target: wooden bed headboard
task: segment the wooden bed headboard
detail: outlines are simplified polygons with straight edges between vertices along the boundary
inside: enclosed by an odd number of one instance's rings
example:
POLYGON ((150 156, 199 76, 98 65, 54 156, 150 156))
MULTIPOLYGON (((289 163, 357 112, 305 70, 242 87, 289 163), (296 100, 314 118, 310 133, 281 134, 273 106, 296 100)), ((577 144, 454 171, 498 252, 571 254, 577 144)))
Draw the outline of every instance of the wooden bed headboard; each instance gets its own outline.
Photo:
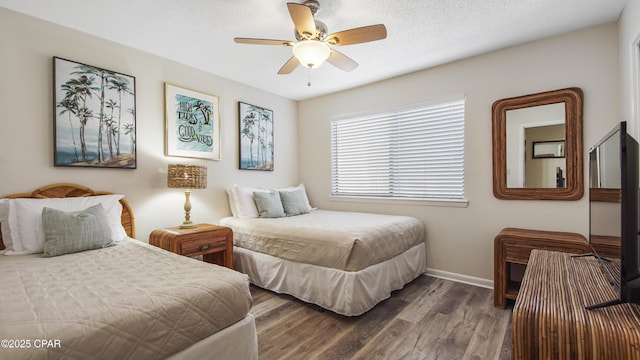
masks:
MULTIPOLYGON (((80 197, 106 195, 112 194, 111 192, 95 191, 87 187, 81 185, 69 183, 58 183, 49 185, 39 188, 32 192, 28 193, 22 193, 4 196, 6 198, 55 198, 80 197)), ((127 235, 132 238, 135 238, 135 224, 133 212, 131 207, 125 198, 121 198, 120 202, 123 208, 121 218, 121 222, 127 235)), ((2 241, 2 235, 0 231, 0 250, 6 249, 2 241)))

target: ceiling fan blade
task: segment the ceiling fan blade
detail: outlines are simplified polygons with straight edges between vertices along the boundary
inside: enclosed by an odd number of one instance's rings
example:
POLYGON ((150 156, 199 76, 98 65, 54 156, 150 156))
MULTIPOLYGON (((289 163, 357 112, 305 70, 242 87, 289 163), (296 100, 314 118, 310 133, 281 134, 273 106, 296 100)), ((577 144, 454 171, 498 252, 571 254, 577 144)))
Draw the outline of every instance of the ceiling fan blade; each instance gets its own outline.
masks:
POLYGON ((331 49, 330 55, 327 62, 340 69, 346 71, 351 71, 355 69, 358 65, 355 61, 343 54, 335 50, 331 49))
POLYGON ((330 34, 323 40, 330 45, 337 46, 341 46, 361 43, 385 39, 387 35, 386 27, 382 24, 376 24, 378 25, 373 25, 346 30, 330 34))
POLYGON ((287 3, 287 5, 290 15, 295 26, 297 32, 304 37, 309 38, 315 37, 316 31, 315 21, 312 13, 310 8, 302 4, 294 3, 287 3))
POLYGON ((298 59, 294 56, 292 56, 282 67, 278 72, 278 74, 288 74, 295 70, 296 68, 300 63, 298 59))
POLYGON ((253 38, 237 38, 237 37, 233 39, 237 43, 249 44, 266 45, 290 46, 294 46, 294 42, 286 40, 263 39, 253 38))

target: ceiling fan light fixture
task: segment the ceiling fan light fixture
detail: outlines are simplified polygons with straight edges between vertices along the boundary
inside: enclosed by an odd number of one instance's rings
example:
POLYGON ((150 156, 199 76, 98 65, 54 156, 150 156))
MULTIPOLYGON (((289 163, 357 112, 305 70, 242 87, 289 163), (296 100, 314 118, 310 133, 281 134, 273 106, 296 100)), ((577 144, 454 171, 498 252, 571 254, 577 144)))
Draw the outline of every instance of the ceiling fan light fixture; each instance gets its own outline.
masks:
POLYGON ((294 25, 294 33, 297 43, 287 40, 281 40, 254 38, 235 38, 234 42, 239 43, 264 45, 293 46, 293 54, 279 70, 277 74, 289 74, 300 65, 312 69, 320 66, 326 61, 332 65, 344 71, 351 71, 358 67, 356 62, 332 47, 364 43, 383 39, 387 37, 386 27, 382 24, 378 24, 349 29, 336 32, 327 35, 327 26, 321 21, 314 18, 319 6, 319 0, 298 0, 305 1, 301 4, 296 2, 287 2, 287 8, 294 25))
POLYGON ((302 65, 308 68, 314 68, 318 67, 326 60, 327 60, 330 54, 330 48, 323 42, 316 40, 305 40, 297 43, 293 46, 293 53, 302 65))

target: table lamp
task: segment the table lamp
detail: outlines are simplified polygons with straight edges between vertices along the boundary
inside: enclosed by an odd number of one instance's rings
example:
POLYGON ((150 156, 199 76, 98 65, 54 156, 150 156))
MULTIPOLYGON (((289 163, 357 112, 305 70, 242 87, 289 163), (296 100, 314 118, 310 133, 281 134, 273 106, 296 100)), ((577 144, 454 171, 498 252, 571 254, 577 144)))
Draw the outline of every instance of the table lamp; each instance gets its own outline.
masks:
POLYGON ((207 167, 198 165, 168 164, 167 186, 170 188, 174 188, 185 189, 185 201, 184 205, 185 215, 185 219, 180 228, 193 228, 197 226, 190 221, 190 212, 191 208, 190 197, 190 193, 192 189, 205 189, 207 186, 207 167))

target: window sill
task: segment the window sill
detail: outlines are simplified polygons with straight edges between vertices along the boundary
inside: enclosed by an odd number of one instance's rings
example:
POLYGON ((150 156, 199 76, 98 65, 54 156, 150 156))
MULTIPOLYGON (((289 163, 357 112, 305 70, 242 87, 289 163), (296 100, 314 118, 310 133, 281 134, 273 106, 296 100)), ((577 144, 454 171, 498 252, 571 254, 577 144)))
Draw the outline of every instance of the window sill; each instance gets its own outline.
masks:
POLYGON ((330 201, 342 202, 363 203, 393 204, 401 205, 422 206, 451 207, 455 207, 464 208, 468 207, 469 201, 465 199, 463 200, 437 200, 415 199, 404 199, 386 198, 370 197, 348 196, 332 196, 334 195, 328 197, 330 201))

